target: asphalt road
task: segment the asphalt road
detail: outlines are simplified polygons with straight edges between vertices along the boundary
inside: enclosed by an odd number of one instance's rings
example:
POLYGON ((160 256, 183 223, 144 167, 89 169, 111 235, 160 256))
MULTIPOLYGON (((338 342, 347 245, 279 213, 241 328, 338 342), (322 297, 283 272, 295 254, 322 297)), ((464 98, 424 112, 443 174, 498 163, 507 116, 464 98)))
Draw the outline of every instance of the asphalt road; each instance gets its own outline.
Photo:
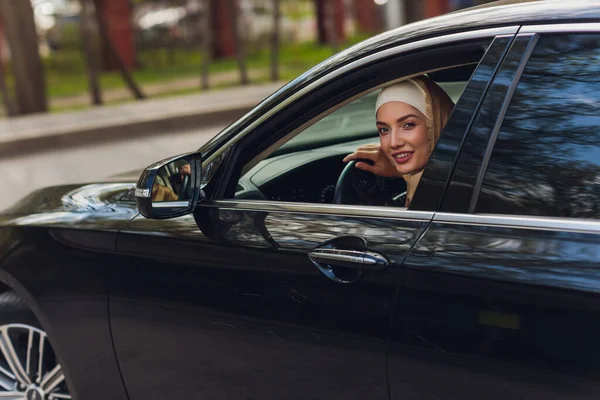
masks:
POLYGON ((143 168, 163 158, 197 149, 221 130, 224 126, 214 126, 196 130, 180 131, 152 137, 123 140, 86 147, 76 147, 48 152, 38 152, 15 157, 0 159, 0 171, 2 171, 2 190, 0 190, 0 210, 7 208, 32 191, 42 187, 71 183, 81 183, 90 182, 116 174, 143 168))

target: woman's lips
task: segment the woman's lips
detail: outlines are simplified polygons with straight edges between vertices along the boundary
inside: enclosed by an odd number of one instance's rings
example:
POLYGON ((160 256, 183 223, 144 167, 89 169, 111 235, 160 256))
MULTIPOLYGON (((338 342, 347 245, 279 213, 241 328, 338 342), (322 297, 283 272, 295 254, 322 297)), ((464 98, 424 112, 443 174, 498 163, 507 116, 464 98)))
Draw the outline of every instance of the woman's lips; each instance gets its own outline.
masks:
POLYGON ((399 152, 401 153, 397 153, 393 154, 393 157, 396 163, 401 164, 408 162, 412 157, 414 152, 399 152))

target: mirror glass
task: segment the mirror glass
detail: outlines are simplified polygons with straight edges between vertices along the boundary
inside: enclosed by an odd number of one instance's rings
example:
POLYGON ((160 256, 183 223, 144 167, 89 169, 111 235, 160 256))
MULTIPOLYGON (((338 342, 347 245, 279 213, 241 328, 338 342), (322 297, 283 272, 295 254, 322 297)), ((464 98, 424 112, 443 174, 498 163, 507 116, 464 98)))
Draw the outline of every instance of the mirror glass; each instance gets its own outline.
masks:
POLYGON ((159 206, 168 202, 191 201, 193 194, 193 169, 191 165, 192 158, 188 159, 183 157, 164 165, 158 169, 153 185, 151 197, 153 206, 159 206))

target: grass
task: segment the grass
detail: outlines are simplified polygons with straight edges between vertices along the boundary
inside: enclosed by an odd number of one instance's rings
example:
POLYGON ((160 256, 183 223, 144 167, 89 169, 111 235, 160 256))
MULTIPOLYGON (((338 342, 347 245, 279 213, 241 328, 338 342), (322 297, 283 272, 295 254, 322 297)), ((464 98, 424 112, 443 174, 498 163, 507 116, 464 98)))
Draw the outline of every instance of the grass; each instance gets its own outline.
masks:
MULTIPOLYGON (((199 77, 202 63, 202 58, 200 51, 179 49, 173 52, 172 60, 168 51, 164 49, 141 51, 138 56, 141 68, 134 69, 133 76, 137 82, 143 89, 144 85, 161 83, 180 78, 199 77)), ((87 77, 83 58, 80 52, 73 50, 62 50, 56 52, 44 61, 48 94, 49 98, 83 95, 87 94, 87 77)), ((298 74, 322 61, 333 54, 330 47, 317 45, 313 43, 306 43, 297 45, 283 45, 280 51, 279 64, 287 70, 294 70, 298 74)), ((266 50, 261 50, 249 55, 247 59, 247 65, 249 69, 262 68, 270 68, 270 52, 266 50)), ((103 90, 124 87, 123 81, 119 72, 102 72, 100 78, 100 84, 103 90)), ((208 71, 212 74, 237 70, 238 66, 236 59, 215 60, 208 71)))
MULTIPOLYGON (((167 84, 171 81, 188 78, 198 78, 199 84, 202 61, 201 51, 194 49, 176 49, 172 54, 165 49, 141 50, 137 55, 140 66, 132 72, 135 80, 142 89, 147 85, 158 84, 167 84)), ((81 96, 88 97, 87 77, 84 58, 79 50, 61 49, 43 60, 49 100, 81 96)), ((333 55, 331 46, 322 46, 312 42, 298 44, 285 43, 280 49, 279 60, 281 80, 286 81, 293 79, 315 65, 333 55)), ((267 47, 253 51, 249 49, 247 60, 248 69, 261 69, 268 70, 270 66, 270 52, 267 47)), ((126 87, 119 72, 101 72, 100 83, 102 90, 121 89, 126 87)), ((210 75, 229 72, 237 72, 238 66, 236 59, 223 59, 214 61, 210 66, 210 75)), ((171 90, 167 88, 159 94, 151 97, 161 97, 198 92, 198 86, 187 89, 178 88, 171 90)), ((52 106, 51 112, 89 108, 89 99, 85 101, 67 106, 52 106)), ((233 79, 213 83, 212 89, 238 85, 239 77, 237 73, 233 79)), ((349 39, 344 47, 354 44, 364 38, 357 36, 349 39)), ((268 80, 266 76, 259 79, 252 79, 252 84, 268 80)), ((108 103, 115 104, 130 101, 120 99, 108 103)), ((9 78, 9 85, 15 84, 9 78)))

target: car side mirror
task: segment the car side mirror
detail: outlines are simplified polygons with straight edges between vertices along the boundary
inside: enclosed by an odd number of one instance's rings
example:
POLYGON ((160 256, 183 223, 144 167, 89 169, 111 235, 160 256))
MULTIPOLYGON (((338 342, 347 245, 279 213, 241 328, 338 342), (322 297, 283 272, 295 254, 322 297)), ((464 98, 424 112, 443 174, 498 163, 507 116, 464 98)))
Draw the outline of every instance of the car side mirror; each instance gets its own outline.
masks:
POLYGON ((138 181, 135 193, 137 207, 143 216, 150 219, 164 219, 177 217, 193 212, 203 195, 201 188, 201 175, 202 161, 200 153, 195 152, 172 157, 153 164, 144 170, 138 181))

